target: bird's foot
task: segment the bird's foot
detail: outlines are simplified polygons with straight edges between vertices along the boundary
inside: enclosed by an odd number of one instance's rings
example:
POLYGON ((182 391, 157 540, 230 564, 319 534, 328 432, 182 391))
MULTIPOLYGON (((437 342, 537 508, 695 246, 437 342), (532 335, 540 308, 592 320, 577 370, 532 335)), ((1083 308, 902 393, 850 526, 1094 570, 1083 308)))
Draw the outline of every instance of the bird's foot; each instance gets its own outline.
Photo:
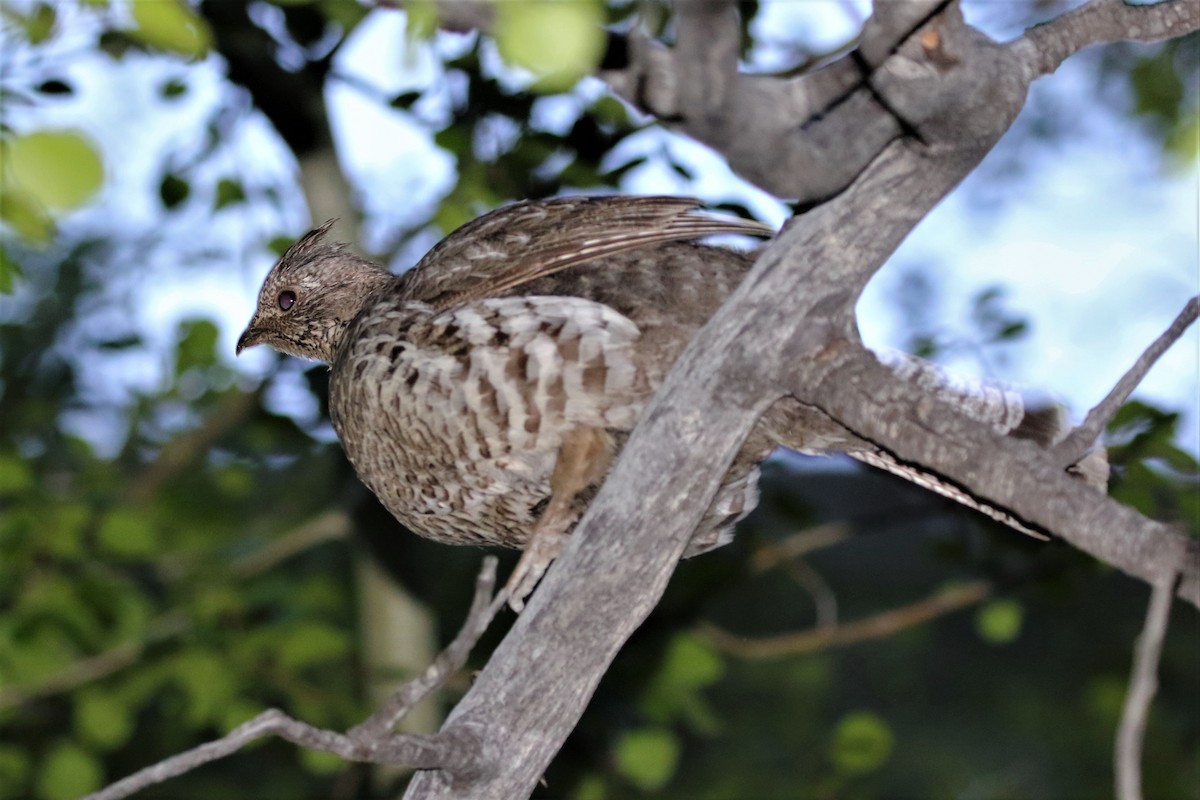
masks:
POLYGON ((580 511, 575 506, 575 500, 583 490, 603 479, 612 461, 612 439, 604 429, 580 426, 564 435, 550 480, 551 495, 526 544, 524 552, 505 588, 509 594, 508 603, 517 613, 523 609, 525 599, 533 590, 544 573, 560 552, 567 534, 578 518, 580 511))
POLYGON ((527 543, 525 549, 505 587, 509 606, 517 613, 523 610, 526 598, 530 595, 550 565, 561 551, 565 538, 564 532, 539 525, 527 543))

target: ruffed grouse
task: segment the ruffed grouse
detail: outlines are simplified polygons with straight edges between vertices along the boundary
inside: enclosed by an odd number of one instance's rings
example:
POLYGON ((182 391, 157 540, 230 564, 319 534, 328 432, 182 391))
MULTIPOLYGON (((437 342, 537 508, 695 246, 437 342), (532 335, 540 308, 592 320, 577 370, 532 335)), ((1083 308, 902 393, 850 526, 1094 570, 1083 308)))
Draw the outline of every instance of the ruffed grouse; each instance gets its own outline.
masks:
MULTIPOLYGON (((510 204, 453 231, 410 270, 398 277, 324 239, 330 223, 308 233, 289 248, 265 279, 254 314, 236 349, 267 343, 285 353, 331 363, 330 408, 334 426, 358 475, 394 516, 415 532, 441 542, 508 546, 526 550, 509 587, 518 607, 588 503, 650 397, 688 341, 751 267, 752 254, 694 242, 712 234, 772 235, 761 223, 699 214, 695 200, 667 197, 578 197, 510 204)), ((793 401, 777 403, 759 422, 734 462, 684 554, 694 555, 721 545, 757 501, 757 463, 778 444, 813 453, 842 448, 891 471, 913 472, 858 442, 818 413, 793 401)), ((1022 413, 1001 403, 996 424, 1013 429, 1022 413)), ((933 482, 928 487, 979 507, 959 491, 933 482)), ((1003 513, 984 507, 985 512, 1013 524, 1003 513)))

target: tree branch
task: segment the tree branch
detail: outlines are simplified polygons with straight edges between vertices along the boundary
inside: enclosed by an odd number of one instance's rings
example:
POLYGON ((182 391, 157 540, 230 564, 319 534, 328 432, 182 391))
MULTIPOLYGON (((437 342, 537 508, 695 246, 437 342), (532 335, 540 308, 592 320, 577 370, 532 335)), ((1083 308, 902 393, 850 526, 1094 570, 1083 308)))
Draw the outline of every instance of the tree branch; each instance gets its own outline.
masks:
POLYGON ((1141 764, 1142 746, 1149 707, 1157 690, 1157 672, 1178 576, 1173 570, 1152 583, 1152 593, 1143 629, 1135 647, 1135 657, 1130 684, 1126 697, 1116 739, 1114 764, 1115 768, 1116 796, 1121 800, 1141 800, 1141 764))
POLYGON ((495 585, 496 559, 491 556, 485 558, 478 578, 470 611, 459 633, 418 678, 405 684, 383 707, 365 721, 344 734, 318 728, 293 718, 276 709, 267 710, 220 738, 161 761, 88 796, 83 800, 120 800, 148 787, 191 771, 202 765, 237 752, 251 742, 264 736, 275 735, 301 746, 338 755, 348 760, 456 770, 459 774, 470 775, 478 768, 478 744, 468 730, 460 729, 428 736, 393 733, 394 726, 412 707, 463 667, 471 650, 507 599, 505 591, 492 596, 495 585))
POLYGON ((919 601, 848 623, 771 636, 747 637, 731 633, 710 623, 700 623, 697 628, 698 633, 723 652, 747 660, 764 660, 807 653, 884 637, 935 618, 981 602, 991 595, 991 585, 979 581, 945 589, 919 601))
POLYGON ((1092 0, 1086 4, 1028 30, 1023 37, 1013 42, 1011 47, 1019 53, 1034 77, 1054 72, 1067 57, 1090 45, 1104 42, 1123 41, 1155 42, 1184 35, 1200 28, 1200 5, 1192 0, 1162 0, 1156 3, 1130 3, 1123 0, 1092 0))
POLYGON ((1058 464, 1064 468, 1077 463, 1096 442, 1115 414, 1157 361, 1200 315, 1200 296, 1191 298, 1172 323, 1143 353, 1103 400, 1088 413, 1084 421, 1054 448, 1054 457, 1058 464))
POLYGON ((907 462, 918 464, 967 489, 971 494, 1049 532, 1093 556, 1143 580, 1152 582, 1165 570, 1179 570, 1183 575, 1178 596, 1200 607, 1200 547, 1195 541, 1121 504, 1067 474, 1048 452, 1029 442, 1004 437, 899 379, 861 346, 845 345, 834 375, 818 384, 797 382, 798 395, 849 427, 853 432, 907 462))

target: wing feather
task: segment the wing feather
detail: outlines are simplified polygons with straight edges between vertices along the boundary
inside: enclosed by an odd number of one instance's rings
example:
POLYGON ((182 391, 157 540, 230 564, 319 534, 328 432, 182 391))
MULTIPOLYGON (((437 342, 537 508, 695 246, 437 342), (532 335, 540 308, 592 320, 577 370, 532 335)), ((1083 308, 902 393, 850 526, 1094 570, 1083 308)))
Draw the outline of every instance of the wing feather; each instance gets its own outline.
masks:
POLYGON ((495 210, 453 231, 404 276, 403 299, 422 301, 442 311, 477 299, 495 296, 523 283, 593 260, 663 242, 689 240, 716 234, 739 234, 765 237, 775 234, 772 228, 754 220, 708 216, 698 211, 699 200, 676 197, 587 196, 515 203, 495 210))

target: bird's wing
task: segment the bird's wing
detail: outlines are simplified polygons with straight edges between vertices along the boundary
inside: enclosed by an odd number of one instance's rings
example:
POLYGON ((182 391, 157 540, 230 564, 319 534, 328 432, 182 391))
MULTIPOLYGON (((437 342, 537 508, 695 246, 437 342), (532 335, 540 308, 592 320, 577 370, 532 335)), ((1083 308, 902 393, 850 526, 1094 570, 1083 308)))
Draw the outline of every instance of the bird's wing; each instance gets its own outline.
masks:
POLYGON ((520 284, 585 262, 658 243, 694 239, 715 234, 737 234, 770 237, 775 230, 759 222, 737 218, 708 216, 697 211, 699 200, 671 197, 587 196, 515 203, 495 210, 455 230, 440 242, 405 276, 403 299, 425 302, 437 309, 448 309, 482 297, 496 296, 520 284))

